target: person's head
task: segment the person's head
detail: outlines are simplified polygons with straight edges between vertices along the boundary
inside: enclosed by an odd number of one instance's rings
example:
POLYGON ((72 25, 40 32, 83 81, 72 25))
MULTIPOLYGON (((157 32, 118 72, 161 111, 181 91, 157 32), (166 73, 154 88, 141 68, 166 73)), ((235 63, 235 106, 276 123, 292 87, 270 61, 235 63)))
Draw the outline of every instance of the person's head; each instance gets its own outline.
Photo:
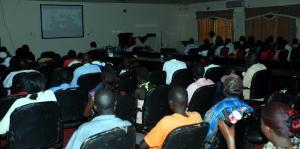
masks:
POLYGON ((101 73, 102 83, 105 88, 110 90, 115 91, 118 89, 119 85, 119 78, 116 71, 114 70, 107 70, 109 71, 104 71, 101 73))
POLYGON ((92 59, 90 54, 88 53, 84 53, 86 54, 83 54, 82 60, 83 64, 90 63, 92 62, 92 59))
POLYGON ((246 41, 246 37, 244 36, 240 36, 239 41, 245 43, 246 41))
POLYGON ((189 39, 189 44, 194 44, 194 39, 192 38, 189 39))
POLYGON ((293 45, 298 45, 299 44, 299 40, 296 38, 294 38, 292 42, 293 45))
POLYGON ((280 102, 271 102, 264 107, 261 112, 261 129, 263 133, 266 137, 269 140, 274 144, 279 145, 278 141, 279 142, 283 142, 281 141, 285 140, 289 141, 291 136, 292 137, 296 134, 300 134, 300 115, 294 110, 288 106, 280 102))
POLYGON ((105 89, 95 93, 96 94, 94 100, 94 107, 98 114, 103 115, 109 115, 114 114, 116 102, 116 100, 113 92, 107 89, 105 89))
POLYGON ((231 39, 230 38, 226 38, 225 41, 225 45, 229 44, 230 42, 231 44, 231 39))
POLYGON ((52 74, 51 84, 52 88, 54 86, 58 86, 64 83, 70 83, 72 78, 72 75, 70 71, 66 69, 61 68, 57 68, 57 70, 56 68, 52 74))
POLYGON ((209 34, 209 35, 211 38, 215 36, 215 32, 214 31, 210 31, 209 34))
POLYGON ((227 98, 239 98, 243 90, 243 83, 241 79, 239 78, 231 77, 229 77, 224 81, 223 86, 223 95, 227 98))
POLYGON ((18 70, 25 70, 29 68, 29 64, 27 59, 24 57, 13 57, 10 63, 12 65, 10 66, 18 70))
POLYGON ((234 44, 234 48, 236 49, 240 49, 241 47, 241 43, 239 41, 235 41, 234 44))
POLYGON ((216 45, 220 46, 224 45, 224 39, 223 41, 222 37, 218 36, 216 40, 216 45))
POLYGON ((76 57, 76 51, 72 50, 69 50, 67 56, 69 58, 75 59, 76 57))
POLYGON ((97 48, 97 46, 96 42, 92 41, 90 44, 90 47, 93 48, 97 48))
POLYGON ((192 71, 194 79, 198 80, 199 78, 203 78, 204 72, 205 72, 204 67, 200 64, 196 64, 192 69, 192 71))
POLYGON ((209 43, 210 45, 209 39, 205 38, 203 41, 203 43, 208 45, 209 43))
POLYGON ((28 45, 26 44, 22 45, 22 47, 23 51, 27 53, 28 52, 30 52, 30 49, 28 45))
POLYGON ((249 53, 245 60, 246 66, 249 67, 252 65, 257 63, 258 61, 258 55, 254 52, 249 52, 249 53))
POLYGON ((26 73, 20 73, 16 75, 13 79, 12 88, 12 92, 16 92, 14 93, 20 92, 24 92, 22 91, 29 93, 27 94, 32 94, 37 93, 41 91, 44 91, 46 86, 46 80, 44 76, 41 73, 37 72, 30 72, 26 73))
POLYGON ((139 83, 142 83, 149 80, 149 72, 147 68, 145 67, 139 67, 135 69, 135 74, 136 72, 137 79, 139 83))
POLYGON ((185 111, 187 105, 188 99, 188 95, 186 89, 182 87, 178 87, 178 86, 176 87, 172 87, 169 92, 168 98, 169 102, 169 105, 172 111, 176 113, 176 112, 180 112, 185 111))

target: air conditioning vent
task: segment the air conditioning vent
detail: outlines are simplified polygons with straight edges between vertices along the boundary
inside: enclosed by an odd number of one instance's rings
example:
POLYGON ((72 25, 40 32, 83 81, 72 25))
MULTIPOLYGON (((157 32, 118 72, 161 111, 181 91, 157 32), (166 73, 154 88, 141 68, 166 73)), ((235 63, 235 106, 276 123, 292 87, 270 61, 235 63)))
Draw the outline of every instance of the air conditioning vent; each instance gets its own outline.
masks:
POLYGON ((244 7, 245 5, 245 1, 243 0, 229 0, 227 1, 226 2, 226 8, 231 8, 240 7, 244 7))

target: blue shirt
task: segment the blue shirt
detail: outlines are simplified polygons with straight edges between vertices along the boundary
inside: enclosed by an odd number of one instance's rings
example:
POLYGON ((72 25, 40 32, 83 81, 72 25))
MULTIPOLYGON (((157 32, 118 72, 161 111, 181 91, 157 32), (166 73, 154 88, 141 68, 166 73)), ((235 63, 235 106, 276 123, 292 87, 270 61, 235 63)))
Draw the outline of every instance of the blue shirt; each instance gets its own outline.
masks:
POLYGON ((62 89, 76 88, 79 87, 76 83, 75 85, 65 83, 63 84, 62 84, 59 86, 49 88, 49 90, 53 91, 54 92, 55 92, 62 89))
POLYGON ((100 67, 98 65, 92 64, 84 64, 83 66, 79 67, 78 68, 74 70, 73 74, 73 78, 71 82, 72 85, 77 85, 78 78, 82 75, 93 73, 100 73, 101 71, 100 67))
POLYGON ((223 112, 224 112, 225 109, 227 113, 232 113, 233 110, 238 110, 241 114, 253 112, 253 110, 248 104, 241 100, 237 98, 225 98, 214 106, 209 110, 206 113, 204 117, 204 121, 209 123, 210 125, 206 139, 205 138, 206 143, 213 143, 215 137, 218 130, 218 123, 220 120, 224 120, 227 119, 223 112), (246 110, 242 112, 241 109, 242 109, 246 110))
POLYGON ((131 125, 130 122, 122 120, 114 115, 101 115, 94 118, 94 119, 81 125, 74 133, 68 143, 65 149, 80 149, 81 146, 84 141, 89 137, 98 133, 100 133, 118 127, 130 126, 131 125))

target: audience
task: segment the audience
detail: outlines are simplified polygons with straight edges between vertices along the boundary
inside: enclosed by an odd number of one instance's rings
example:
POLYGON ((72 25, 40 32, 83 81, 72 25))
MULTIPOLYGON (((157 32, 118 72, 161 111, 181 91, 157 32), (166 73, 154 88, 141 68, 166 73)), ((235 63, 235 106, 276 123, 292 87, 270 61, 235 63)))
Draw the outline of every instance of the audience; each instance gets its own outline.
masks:
POLYGON ((122 120, 119 118, 115 116, 115 112, 116 100, 113 92, 106 89, 97 92, 94 99, 95 101, 95 105, 94 110, 98 115, 90 121, 83 124, 78 128, 72 136, 67 145, 65 149, 80 149, 81 144, 89 137, 95 134, 103 132, 118 127, 131 126, 130 122, 122 120))
MULTIPOLYGON (((188 99, 187 100, 188 96, 187 93, 185 89, 181 87, 175 87, 170 90, 169 95, 169 103, 171 110, 175 113, 172 115, 166 116, 160 120, 152 130, 145 136, 143 141, 141 142, 140 147, 141 149, 145 149, 149 148, 154 149, 161 149, 165 139, 171 131, 178 127, 202 122, 202 119, 199 113, 195 112, 186 112, 186 108, 188 99)), ((188 138, 181 138, 184 139, 190 139, 188 138)))
POLYGON ((70 67, 75 64, 78 64, 82 62, 82 60, 77 58, 76 56, 76 52, 73 50, 69 50, 67 56, 65 58, 63 65, 64 68, 70 67))
POLYGON ((245 100, 250 100, 250 93, 251 83, 252 79, 256 72, 268 69, 266 67, 266 66, 260 63, 258 63, 258 59, 256 54, 253 52, 251 52, 248 56, 246 60, 246 67, 248 67, 247 71, 242 73, 243 77, 243 88, 244 88, 243 92, 243 96, 245 100))
POLYGON ((77 68, 73 73, 73 78, 71 82, 72 85, 77 85, 78 78, 83 75, 93 73, 100 73, 101 71, 100 66, 93 64, 91 64, 92 60, 90 55, 86 53, 86 54, 83 55, 82 63, 83 61, 83 66, 77 68))
POLYGON ((59 91, 57 90, 62 90, 70 88, 75 88, 79 87, 79 86, 75 84, 76 85, 70 84, 72 77, 72 75, 70 71, 66 69, 62 68, 58 68, 52 73, 51 82, 51 87, 52 88, 48 89, 54 92, 59 91))
POLYGON ((241 96, 242 90, 242 80, 239 78, 230 77, 225 80, 223 87, 223 94, 226 98, 224 99, 215 105, 207 111, 204 117, 204 121, 208 122, 210 125, 207 136, 206 135, 205 142, 205 148, 207 149, 216 148, 216 145, 218 145, 217 135, 218 129, 218 124, 220 120, 225 120, 228 124, 232 125, 236 124, 239 120, 241 120, 244 113, 248 113, 253 112, 253 110, 248 104, 238 98, 241 96))
POLYGON ((192 38, 191 38, 188 43, 184 50, 184 54, 188 55, 190 50, 195 48, 199 48, 199 46, 198 45, 194 43, 194 39, 192 38))
POLYGON ((188 104, 189 104, 194 93, 197 89, 204 86, 212 85, 215 83, 212 80, 208 79, 207 79, 203 76, 204 74, 204 69, 202 65, 198 64, 194 66, 192 70, 193 74, 193 75, 195 82, 194 82, 188 86, 186 90, 187 90, 188 96, 188 104))
POLYGON ((4 134, 9 131, 10 121, 10 115, 19 107, 32 103, 43 102, 52 101, 56 101, 56 98, 53 92, 48 90, 46 91, 45 92, 46 80, 44 77, 41 73, 34 72, 29 75, 25 75, 27 76, 21 81, 26 81, 19 85, 20 89, 18 90, 22 90, 25 92, 30 93, 30 94, 23 98, 17 99, 11 106, 5 115, 0 122, 0 135, 4 134))
POLYGON ((173 58, 172 57, 171 55, 167 55, 168 62, 167 60, 163 65, 163 71, 167 72, 166 73, 166 84, 169 85, 171 83, 174 72, 176 72, 178 70, 182 69, 186 69, 187 67, 185 63, 185 62, 180 61, 173 58))
POLYGON ((205 76, 206 72, 210 69, 218 67, 221 67, 218 65, 214 64, 214 56, 213 55, 209 55, 208 58, 208 65, 204 67, 204 75, 202 76, 205 76))

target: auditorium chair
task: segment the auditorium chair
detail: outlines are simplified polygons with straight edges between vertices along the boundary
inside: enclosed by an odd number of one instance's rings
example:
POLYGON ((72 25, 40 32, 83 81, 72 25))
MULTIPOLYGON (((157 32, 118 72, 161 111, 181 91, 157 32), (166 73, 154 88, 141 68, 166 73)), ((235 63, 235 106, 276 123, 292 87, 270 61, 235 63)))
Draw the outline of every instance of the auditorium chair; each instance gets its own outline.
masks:
POLYGON ((168 104, 168 98, 169 86, 158 86, 154 88, 153 88, 148 92, 147 93, 144 100, 144 104, 143 106, 142 113, 143 119, 142 117, 143 129, 144 131, 148 131, 152 129, 160 119, 167 115, 172 114, 172 112, 168 104))
POLYGON ((198 55, 198 52, 201 50, 198 48, 191 48, 193 49, 189 49, 188 54, 191 55, 198 55))
POLYGON ((192 72, 188 69, 181 69, 176 71, 175 71, 172 77, 171 86, 180 86, 185 88, 189 87, 187 86, 193 82, 193 77, 192 72))
POLYGON ((209 124, 207 122, 203 122, 205 123, 194 124, 180 127, 175 129, 169 134, 164 142, 162 149, 198 149, 203 148, 204 142, 204 140, 207 134, 209 128, 209 124))
POLYGON ((136 102, 133 96, 125 95, 117 95, 116 98, 117 102, 116 107, 116 113, 117 117, 121 118, 121 119, 130 121, 133 125, 134 124, 136 116, 136 102))
POLYGON ((83 96, 83 97, 87 97, 88 96, 88 92, 93 89, 102 81, 101 77, 101 73, 89 73, 91 74, 87 74, 80 76, 78 79, 78 83, 76 83, 80 86, 81 92, 83 96))
POLYGON ((208 69, 205 73, 205 78, 207 79, 211 79, 214 83, 215 81, 215 83, 220 81, 221 77, 223 76, 225 71, 223 67, 216 67, 208 69))
POLYGON ((125 126, 127 127, 114 128, 114 129, 99 133, 92 136, 86 139, 82 144, 80 148, 81 149, 134 149, 136 141, 135 142, 136 137, 135 128, 132 126, 125 126))
POLYGON ((61 109, 61 117, 64 129, 65 128, 71 128, 78 127, 83 121, 82 113, 83 113, 87 99, 83 99, 88 97, 83 97, 79 88, 71 88, 69 89, 65 89, 59 90, 56 92, 55 93, 56 99, 57 97, 57 102, 59 105, 61 109))
POLYGON ((130 71, 128 72, 123 73, 118 77, 120 77, 120 81, 119 84, 120 90, 125 92, 128 95, 133 95, 138 83, 137 84, 137 79, 135 73, 134 73, 130 71))
POLYGON ((8 111, 12 104, 18 99, 23 97, 25 96, 6 96, 8 97, 1 98, 0 101, 0 120, 2 120, 2 119, 8 111))
POLYGON ((56 102, 41 102, 39 103, 34 103, 22 106, 18 108, 11 114, 10 121, 10 126, 9 131, 7 135, 9 147, 10 149, 31 148, 57 148, 61 146, 62 136, 62 126, 60 118, 60 109, 56 102))
POLYGON ((204 116, 207 110, 208 110, 212 107, 214 103, 213 104, 213 99, 215 92, 215 87, 214 85, 210 85, 208 86, 204 86, 197 89, 192 96, 191 100, 188 106, 188 110, 191 111, 197 111, 202 116, 204 116))
POLYGON ((150 71, 149 78, 149 79, 152 84, 159 85, 165 85, 166 77, 166 72, 164 71, 152 71, 151 73, 150 71))
POLYGON ((223 57, 228 57, 229 49, 228 47, 224 47, 221 49, 220 56, 223 57))

